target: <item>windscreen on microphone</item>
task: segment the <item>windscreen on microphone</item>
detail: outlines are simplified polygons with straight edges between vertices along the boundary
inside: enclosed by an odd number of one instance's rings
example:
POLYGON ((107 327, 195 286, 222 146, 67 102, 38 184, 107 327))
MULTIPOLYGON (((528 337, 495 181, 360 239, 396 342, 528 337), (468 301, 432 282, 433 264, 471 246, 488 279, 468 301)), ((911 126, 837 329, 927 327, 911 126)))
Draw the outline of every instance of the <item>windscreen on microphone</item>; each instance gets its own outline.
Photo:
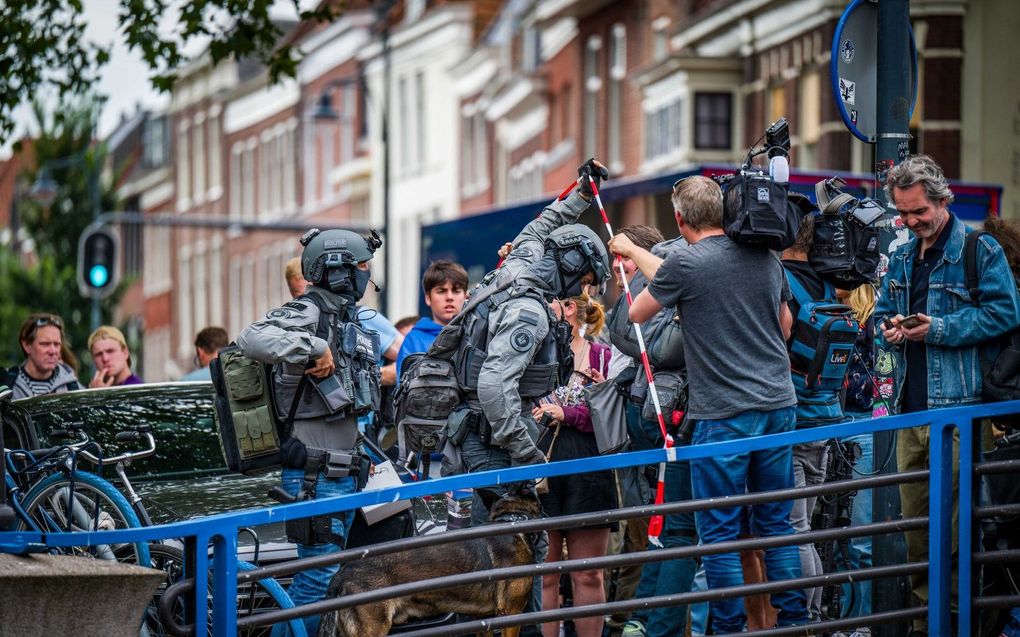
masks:
POLYGON ((381 290, 380 286, 371 279, 369 279, 369 281, 373 286, 376 293, 380 292, 381 290))
POLYGON ((769 174, 772 180, 778 183, 789 183, 789 163, 787 158, 781 154, 771 158, 769 165, 769 174))

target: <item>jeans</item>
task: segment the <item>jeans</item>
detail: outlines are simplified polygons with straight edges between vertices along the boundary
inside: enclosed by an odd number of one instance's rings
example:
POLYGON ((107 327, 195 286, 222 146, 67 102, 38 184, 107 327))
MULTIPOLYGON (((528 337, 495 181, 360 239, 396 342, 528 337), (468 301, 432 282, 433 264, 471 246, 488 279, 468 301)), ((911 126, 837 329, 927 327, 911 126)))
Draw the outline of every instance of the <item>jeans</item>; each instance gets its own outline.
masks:
MULTIPOLYGON (((704 637, 707 633, 709 617, 709 602, 700 602, 690 605, 691 633, 693 637, 704 637)), ((692 592, 703 592, 708 590, 707 579, 703 565, 696 572, 692 587, 692 592)))
MULTIPOLYGON (((737 454, 712 456, 692 463, 693 493, 695 499, 718 498, 794 487, 791 448, 783 447, 737 454)), ((693 445, 738 440, 793 430, 795 424, 795 408, 788 407, 770 411, 747 411, 726 419, 696 421, 693 445)), ((736 540, 740 532, 740 507, 728 507, 699 512, 695 516, 698 534, 705 545, 736 540)), ((794 531, 789 519, 793 503, 786 501, 754 505, 751 523, 751 532, 762 538, 789 535, 794 531)), ((703 557, 709 588, 714 589, 743 585, 742 567, 737 553, 703 557)), ((765 553, 767 581, 775 582, 799 577, 801 571, 797 546, 768 549, 765 553)), ((803 625, 807 622, 806 598, 803 589, 774 593, 770 600, 778 612, 779 626, 803 625)), ((746 621, 742 598, 711 602, 712 628, 717 633, 742 631, 746 621)))
MULTIPOLYGON (((339 569, 338 565, 296 572, 287 591, 295 605, 299 606, 324 599, 330 580, 339 569)), ((316 499, 320 499, 354 493, 357 488, 355 477, 335 478, 327 478, 320 474, 316 486, 316 499)), ((282 488, 294 497, 299 493, 304 477, 304 471, 300 469, 282 469, 282 488)), ((344 548, 332 543, 308 545, 302 544, 297 545, 297 556, 302 558, 338 552, 344 548)), ((346 539, 354 517, 353 510, 337 514, 342 520, 333 518, 331 532, 346 539)), ((305 626, 309 635, 316 635, 321 616, 304 617, 305 626)), ((272 637, 283 637, 291 633, 283 624, 276 624, 273 630, 272 637)))
MULTIPOLYGON (((793 451, 794 486, 799 488, 818 485, 824 482, 826 473, 828 456, 826 447, 827 441, 823 440, 795 445, 793 451)), ((796 533, 806 533, 811 531, 811 521, 817 498, 816 496, 794 500, 791 512, 791 523, 796 533)), ((807 577, 823 575, 823 566, 814 542, 809 542, 798 546, 802 576, 807 577)), ((822 587, 804 589, 807 596, 808 612, 811 622, 819 621, 821 617, 821 607, 822 587)))
MULTIPOLYGON (((859 617, 871 614, 871 580, 865 580, 843 585, 843 600, 853 600, 846 613, 849 617, 859 617)), ((855 464, 854 478, 865 477, 874 471, 874 434, 861 434, 849 437, 843 440, 855 442, 860 446, 862 454, 855 464)), ((873 493, 871 489, 858 490, 853 502, 851 514, 851 526, 857 527, 872 524, 873 508, 873 493)), ((868 568, 872 566, 872 538, 867 536, 850 540, 849 556, 847 560, 851 569, 868 568)), ((855 420, 870 418, 870 414, 848 414, 855 420)), ((840 569, 844 563, 840 560, 840 569)))
MULTIPOLYGON (((461 445, 461 452, 464 463, 470 473, 511 467, 511 459, 508 452, 499 447, 485 444, 475 431, 468 433, 461 445)), ((479 526, 488 522, 489 511, 476 491, 472 500, 470 526, 479 526)), ((525 612, 538 612, 542 610, 542 576, 534 576, 531 598, 525 608, 525 612)), ((536 564, 544 563, 548 552, 548 543, 539 542, 534 557, 536 564)), ((540 635, 536 626, 522 626, 521 636, 540 635)), ((504 493, 505 489, 499 485, 485 487, 495 492, 504 493)))
MULTIPOLYGON (((648 562, 644 564, 635 597, 641 598, 690 592, 698 562, 692 558, 656 562, 648 562)), ((646 637, 671 637, 684 634, 688 606, 681 605, 638 611, 634 613, 634 617, 644 622, 646 637)), ((694 545, 697 541, 694 518, 690 513, 665 515, 660 541, 664 548, 669 548, 694 545)), ((664 499, 666 503, 692 500, 691 470, 689 461, 667 463, 664 480, 664 499)), ((649 544, 649 550, 656 550, 656 546, 649 544)))

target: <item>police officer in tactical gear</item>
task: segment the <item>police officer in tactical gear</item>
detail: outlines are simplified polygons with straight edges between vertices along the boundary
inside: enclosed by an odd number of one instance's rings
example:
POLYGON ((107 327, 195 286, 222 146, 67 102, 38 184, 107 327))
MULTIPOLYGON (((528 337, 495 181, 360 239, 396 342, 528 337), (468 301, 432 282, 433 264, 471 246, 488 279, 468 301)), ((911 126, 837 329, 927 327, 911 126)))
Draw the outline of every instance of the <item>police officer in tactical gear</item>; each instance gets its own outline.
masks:
MULTIPOLYGON (((278 423, 291 423, 290 436, 282 445, 283 457, 282 487, 294 500, 311 499, 354 493, 367 481, 368 463, 358 451, 357 416, 379 408, 378 346, 374 333, 360 329, 354 304, 363 296, 370 279, 369 263, 381 242, 374 231, 369 239, 348 230, 311 230, 303 236, 302 273, 311 284, 305 294, 268 313, 265 318, 243 329, 236 341, 245 356, 272 365, 272 387, 278 423)), ((355 513, 351 511, 325 517, 287 522, 287 537, 298 544, 298 557, 308 557, 342 550, 355 513)), ((288 592, 297 605, 322 600, 336 566, 298 572, 288 592)), ((305 618, 309 634, 316 634, 319 617, 305 618)))
MULTIPOLYGON (((532 400, 546 395, 559 385, 559 371, 571 372, 573 368, 569 346, 570 328, 556 330, 557 321, 548 307, 549 300, 577 295, 585 284, 602 285, 610 275, 608 254, 600 238, 586 226, 573 223, 589 206, 593 195, 587 176, 600 180, 608 177, 608 171, 599 163, 591 159, 579 168, 580 186, 565 199, 551 204, 513 240, 513 249, 498 269, 488 275, 473 295, 492 294, 464 317, 462 341, 454 358, 460 383, 465 390, 466 402, 452 414, 448 430, 453 460, 445 470, 474 472, 544 462, 544 456, 535 445, 539 432, 531 412, 532 400)), ((477 495, 472 503, 472 524, 482 524, 488 514, 477 495)))

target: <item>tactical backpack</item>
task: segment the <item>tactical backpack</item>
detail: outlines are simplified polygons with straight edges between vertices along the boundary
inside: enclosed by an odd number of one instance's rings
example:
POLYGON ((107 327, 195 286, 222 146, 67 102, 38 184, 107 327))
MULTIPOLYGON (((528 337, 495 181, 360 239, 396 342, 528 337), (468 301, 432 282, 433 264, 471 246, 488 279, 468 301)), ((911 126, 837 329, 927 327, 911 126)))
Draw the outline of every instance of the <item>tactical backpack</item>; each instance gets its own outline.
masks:
POLYGON ((859 200, 838 190, 846 183, 837 177, 816 184, 816 197, 821 214, 815 218, 814 234, 808 258, 811 267, 824 278, 844 289, 852 289, 875 279, 880 257, 878 234, 875 222, 885 211, 884 207, 870 199, 859 200))
POLYGON ((826 409, 839 400, 838 392, 843 386, 852 355, 859 327, 850 307, 833 302, 835 292, 830 283, 825 282, 825 299, 814 301, 794 273, 785 271, 793 295, 800 305, 794 324, 790 349, 791 370, 798 399, 798 419, 812 407, 817 407, 820 413, 825 413, 826 409))
MULTIPOLYGON (((237 345, 233 343, 221 349, 210 364, 210 372, 215 391, 214 414, 221 448, 228 470, 248 475, 254 475, 278 468, 282 465, 281 448, 289 437, 297 405, 309 381, 308 375, 302 376, 286 419, 282 422, 278 420, 272 381, 272 366, 245 356, 237 345)), ((321 309, 315 336, 325 339, 329 337, 329 315, 321 309)), ((298 298, 311 301, 319 306, 315 295, 306 295, 298 298)))
MULTIPOLYGON (((1017 328, 994 340, 1001 348, 994 361, 982 360, 982 397, 985 401, 994 402, 1020 399, 1020 328, 1017 328)), ((977 243, 981 235, 987 234, 994 236, 993 234, 982 230, 975 230, 966 235, 963 254, 965 281, 973 307, 979 307, 981 303, 981 293, 977 267, 977 243)))
POLYGON ((455 360, 463 338, 463 320, 468 314, 489 297, 510 287, 514 283, 510 277, 500 283, 490 285, 479 290, 470 298, 461 311, 442 329, 426 352, 409 355, 403 362, 398 386, 392 397, 398 436, 398 447, 401 460, 406 462, 409 453, 426 454, 443 449, 445 442, 445 430, 449 416, 462 401, 463 391, 457 372, 455 360))

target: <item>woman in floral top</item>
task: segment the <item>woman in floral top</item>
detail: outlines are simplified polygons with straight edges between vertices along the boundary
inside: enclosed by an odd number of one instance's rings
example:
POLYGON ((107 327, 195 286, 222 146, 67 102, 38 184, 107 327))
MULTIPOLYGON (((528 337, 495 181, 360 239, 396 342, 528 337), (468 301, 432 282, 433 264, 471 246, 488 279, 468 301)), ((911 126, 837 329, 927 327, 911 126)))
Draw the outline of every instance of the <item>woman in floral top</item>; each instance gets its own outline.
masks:
MULTIPOLYGON (((558 388, 532 410, 536 420, 547 424, 538 444, 552 461, 598 456, 598 452, 588 406, 582 396, 583 387, 594 382, 603 382, 609 367, 610 347, 589 340, 586 336, 597 336, 605 324, 604 307, 584 294, 561 302, 553 301, 553 310, 573 327, 574 371, 567 384, 558 388)), ((614 509, 618 506, 612 471, 600 471, 589 473, 549 478, 549 491, 541 496, 544 511, 549 517, 614 509)), ((601 526, 549 531, 548 562, 562 560, 564 539, 570 560, 604 556, 607 551, 610 531, 616 523, 601 526)), ((605 603, 602 569, 571 573, 574 606, 605 603)), ((554 609, 559 607, 559 574, 549 574, 543 578, 543 610, 554 609)), ((574 620, 578 637, 600 637, 603 630, 603 618, 599 616, 574 620)), ((556 637, 560 634, 558 621, 543 624, 543 637, 556 637)))

